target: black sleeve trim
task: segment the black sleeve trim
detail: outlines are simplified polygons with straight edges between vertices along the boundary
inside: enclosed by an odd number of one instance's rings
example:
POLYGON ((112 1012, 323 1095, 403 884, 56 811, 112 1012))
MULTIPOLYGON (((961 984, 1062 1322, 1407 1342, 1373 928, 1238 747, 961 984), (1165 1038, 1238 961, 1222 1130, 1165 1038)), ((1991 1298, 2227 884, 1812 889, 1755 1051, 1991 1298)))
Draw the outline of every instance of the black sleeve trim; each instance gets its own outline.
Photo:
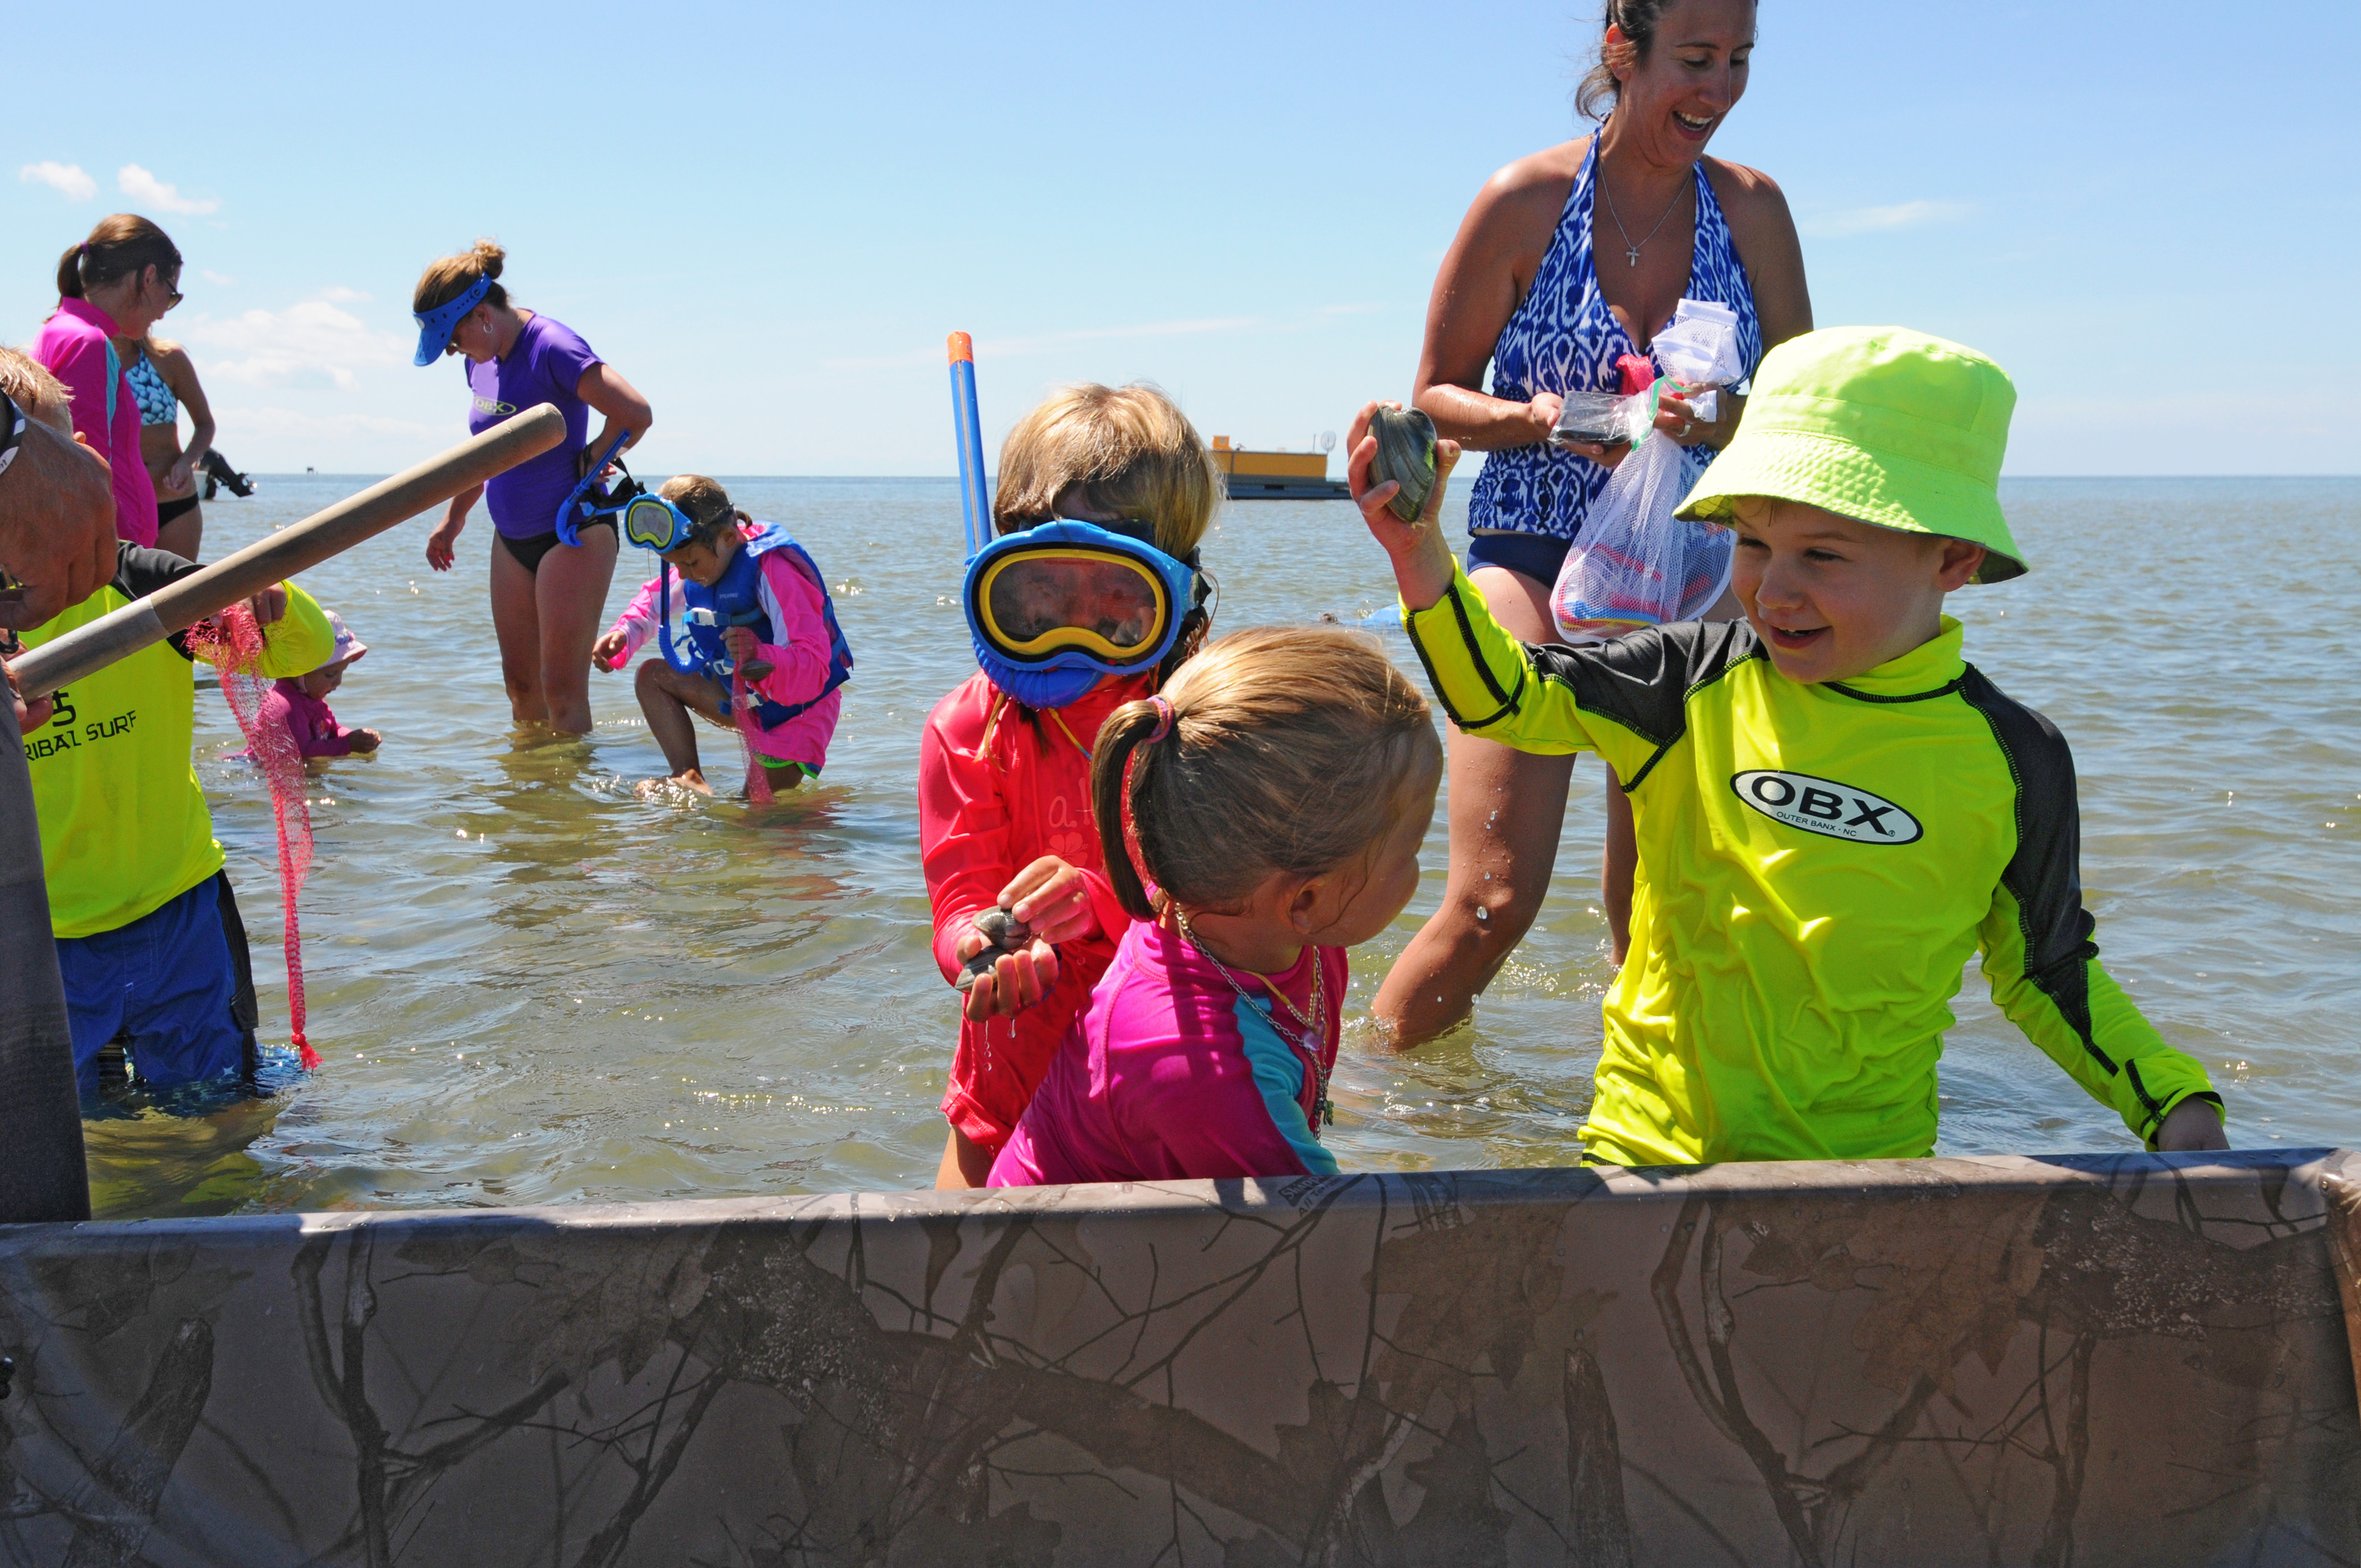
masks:
POLYGON ((152 594, 170 583, 203 569, 196 564, 167 552, 121 543, 118 546, 118 569, 114 585, 128 598, 136 600, 152 594))
POLYGON ((1941 697, 1960 690, 1966 683, 1968 676, 1964 674, 1947 685, 1925 692, 1903 695, 1879 695, 1864 692, 1834 681, 1822 683, 1826 689, 1832 690, 1855 700, 1874 704, 1908 704, 1941 697))
POLYGON ((2138 1072, 2136 1061, 2127 1058, 2123 1067, 2125 1074, 2143 1109, 2147 1113, 2148 1124, 2143 1134, 2151 1132, 2162 1120, 2166 1113, 2165 1107, 2158 1102, 2147 1088, 2138 1072))
MULTIPOLYGON (((2112 1076, 2120 1069, 2095 1041, 2089 999, 2087 963, 2099 950, 2092 938, 2095 922, 2083 906, 2079 878, 2079 803, 2072 758, 2065 739, 2046 718, 2007 697, 1971 664, 1958 682, 1961 697, 1985 718, 2014 781, 2016 847, 2001 878, 2016 903, 2027 980, 2051 1000, 2092 1058, 2112 1076)), ((2131 1081, 2144 1107, 2157 1109, 2135 1074, 2131 1081)))
POLYGON ((1628 794, 1686 732, 1686 703, 1697 690, 1718 680, 1748 659, 1763 656, 1751 628, 1745 622, 1692 623, 1640 630, 1608 642, 1578 646, 1547 645, 1528 647, 1529 661, 1537 674, 1569 687, 1582 711, 1607 718, 1655 746, 1655 752, 1623 786, 1628 794))
POLYGON ((1521 671, 1515 694, 1502 694, 1477 644, 1466 607, 1455 584, 1446 593, 1463 644, 1488 690, 1500 704, 1491 714, 1478 718, 1464 715, 1453 706, 1413 619, 1405 619, 1405 629, 1439 703, 1453 724, 1463 731, 1473 732, 1497 723, 1515 711, 1523 691, 1526 676, 1521 671))

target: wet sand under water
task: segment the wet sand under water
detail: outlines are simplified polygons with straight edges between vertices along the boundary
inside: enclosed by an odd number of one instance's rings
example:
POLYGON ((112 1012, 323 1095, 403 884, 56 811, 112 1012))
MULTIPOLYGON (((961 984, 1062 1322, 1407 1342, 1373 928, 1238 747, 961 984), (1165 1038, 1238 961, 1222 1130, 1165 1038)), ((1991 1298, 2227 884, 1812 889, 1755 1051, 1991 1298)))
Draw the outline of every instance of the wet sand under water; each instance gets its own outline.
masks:
MULTIPOLYGON (((634 796, 633 783, 663 771, 623 675, 593 678, 598 725, 587 742, 518 734, 509 723, 485 602, 489 523, 470 526, 454 574, 429 573, 418 520, 306 577, 372 648, 332 702, 343 721, 386 731, 381 758, 335 762, 310 784, 319 854, 302 897, 311 1037, 327 1059, 308 1076, 274 1063, 277 1094, 190 1119, 153 1114, 88 1122, 94 1201, 104 1215, 659 1199, 926 1185, 945 1136, 936 1108, 956 1028, 954 995, 932 969, 913 797, 918 729, 932 703, 973 667, 959 608, 957 493, 950 480, 741 480, 732 496, 796 532, 829 573, 859 664, 825 779, 770 806, 634 796)), ((2361 481, 2012 481, 2004 499, 2037 570, 2020 583, 1958 595, 1971 659, 2069 734, 2081 771, 2087 890, 2109 966, 2166 1034, 2214 1069, 2237 1145, 2354 1143, 2361 1095, 2347 1069, 2361 980, 2361 743, 2346 669, 2361 481)), ((1579 763, 1556 885, 1542 919, 1462 1031, 1406 1058, 1386 1051, 1364 1011, 1378 979, 1441 894, 1446 844, 1439 812, 1421 895, 1388 935, 1358 951, 1332 1143, 1348 1170, 1565 1163, 1576 1158, 1609 972, 1596 894, 1601 771, 1579 763)), ((1330 614, 1357 621, 1392 601, 1384 563, 1345 503, 1245 503, 1228 510, 1204 553, 1223 586, 1219 629, 1330 614)), ((1943 1065, 1944 1154, 2129 1148, 2123 1128, 1994 1014, 1971 972, 1943 1065)), ((267 1041, 287 1053, 269 800, 212 688, 199 691, 200 765, 253 940, 267 1041)), ((361 488, 357 477, 288 477, 205 508, 211 556, 361 488)), ((609 608, 620 609, 653 558, 626 550, 609 608)), ((732 737, 702 730, 709 772, 734 772, 732 737)), ((1388 644, 1424 688, 1398 630, 1388 644)))

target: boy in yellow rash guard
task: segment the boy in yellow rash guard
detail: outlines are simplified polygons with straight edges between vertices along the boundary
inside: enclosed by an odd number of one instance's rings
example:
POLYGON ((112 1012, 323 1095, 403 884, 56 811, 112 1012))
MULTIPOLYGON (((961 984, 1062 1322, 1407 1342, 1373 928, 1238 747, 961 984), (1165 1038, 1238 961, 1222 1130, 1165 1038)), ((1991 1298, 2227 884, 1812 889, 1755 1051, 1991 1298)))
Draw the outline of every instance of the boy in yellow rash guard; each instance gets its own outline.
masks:
MULTIPOLYGON (((225 926, 224 858, 192 762, 194 682, 184 634, 175 634, 56 693, 51 718, 24 740, 39 821, 52 927, 66 987, 78 1079, 85 1094, 97 1089, 95 1055, 120 1028, 129 1029, 133 1057, 143 1080, 159 1089, 239 1070, 245 1064, 251 1021, 233 1017, 237 967, 225 926)), ((329 658, 335 640, 324 612, 304 590, 287 583, 251 600, 266 639, 259 672, 269 678, 311 670, 329 658)), ((178 555, 119 544, 116 576, 94 595, 24 636, 35 648, 199 569, 178 555)))
MULTIPOLYGON (((1445 709, 1464 729, 1538 752, 1597 750, 1632 800, 1640 850, 1631 955, 1608 995, 1596 1098, 1583 1134, 1587 1159, 1631 1166, 1742 1159, 1903 1157, 1931 1153, 1938 1126, 1937 1065, 1968 954, 1980 950, 1995 1001, 2026 1035, 2152 1148, 2225 1148, 2219 1100, 2199 1063, 2166 1044, 2101 968, 2079 888, 2079 820, 2071 758, 2059 731, 1963 662, 1960 623, 1940 613, 1945 593, 2026 570, 1997 502, 1996 485, 2015 389, 1998 366, 1970 349, 1897 328, 1812 333, 1778 347, 1762 364, 1737 433, 1679 515, 1726 521, 1737 534, 1733 579, 1747 621, 1652 628, 1597 647, 1520 646, 1499 627, 1442 542, 1440 478, 1420 523, 1405 526, 1385 507, 1397 487, 1372 483, 1368 408, 1352 430, 1352 489, 1398 575, 1407 628, 1445 709)), ((1458 448, 1438 443, 1437 469, 1446 475, 1458 448)))

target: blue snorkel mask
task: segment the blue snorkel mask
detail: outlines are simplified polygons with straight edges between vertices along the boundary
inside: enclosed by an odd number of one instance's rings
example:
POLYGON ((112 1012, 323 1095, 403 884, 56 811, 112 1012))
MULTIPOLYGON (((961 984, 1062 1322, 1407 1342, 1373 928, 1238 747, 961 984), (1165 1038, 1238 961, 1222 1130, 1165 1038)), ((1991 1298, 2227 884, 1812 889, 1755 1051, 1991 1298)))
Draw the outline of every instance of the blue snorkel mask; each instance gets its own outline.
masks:
POLYGON ((1059 708, 1076 701, 1107 674, 1131 674, 1153 670, 1168 657, 1210 588, 1193 563, 1176 560, 1128 530, 1152 534, 1152 524, 1126 521, 1106 525, 1058 518, 996 539, 970 559, 961 595, 979 664, 1000 691, 1030 707, 1059 708))
POLYGON ((591 465, 559 508, 554 524, 559 542, 569 546, 580 545, 579 527, 598 518, 624 515, 639 500, 655 499, 638 485, 620 460, 620 453, 633 433, 620 430, 603 454, 591 465), (608 467, 620 469, 623 480, 613 492, 606 491, 600 482, 608 467))
POLYGON ((421 333, 413 361, 415 366, 422 367, 433 365, 445 354, 457 323, 487 297, 492 282, 489 277, 479 277, 469 288, 452 300, 430 311, 413 313, 421 333))

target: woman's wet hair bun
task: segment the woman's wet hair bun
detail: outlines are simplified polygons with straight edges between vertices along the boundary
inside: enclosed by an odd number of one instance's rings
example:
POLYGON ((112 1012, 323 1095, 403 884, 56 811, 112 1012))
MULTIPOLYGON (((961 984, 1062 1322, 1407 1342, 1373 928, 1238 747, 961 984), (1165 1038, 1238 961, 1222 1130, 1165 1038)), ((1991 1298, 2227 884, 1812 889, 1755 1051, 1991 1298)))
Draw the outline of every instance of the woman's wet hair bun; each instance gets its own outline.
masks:
POLYGON ((509 296, 498 280, 504 268, 505 251, 496 241, 482 237, 466 251, 439 258, 425 269, 413 293, 413 313, 423 314, 459 297, 481 280, 490 281, 483 302, 498 309, 507 306, 509 296))

